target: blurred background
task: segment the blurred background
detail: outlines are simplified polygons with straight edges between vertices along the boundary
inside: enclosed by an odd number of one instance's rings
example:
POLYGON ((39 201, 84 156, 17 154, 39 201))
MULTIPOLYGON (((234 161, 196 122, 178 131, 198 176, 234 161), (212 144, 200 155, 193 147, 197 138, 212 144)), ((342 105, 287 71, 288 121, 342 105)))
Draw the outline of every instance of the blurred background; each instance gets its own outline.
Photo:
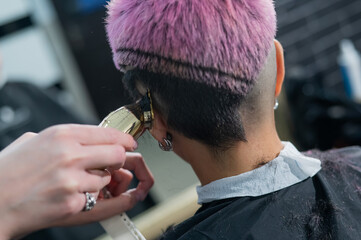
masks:
MULTIPOLYGON (((111 111, 130 102, 121 85, 122 75, 114 67, 104 28, 104 20, 106 15, 105 0, 0 0, 0 150, 26 131, 38 132, 51 125, 62 123, 87 123, 96 124, 111 111)), ((361 144, 361 62, 359 53, 361 49, 361 0, 275 0, 278 17, 278 32, 277 37, 285 48, 286 76, 283 93, 279 99, 280 107, 276 112, 277 127, 283 140, 291 140, 301 151, 313 148, 325 149, 361 144)), ((147 134, 140 139, 139 150, 143 155, 155 176, 156 182, 149 198, 128 214, 132 217, 157 204, 161 204, 197 183, 197 179, 188 165, 179 159, 174 154, 161 152, 152 138, 147 134)), ((104 233, 99 225, 46 230, 30 235, 25 239, 92 239, 104 233)))

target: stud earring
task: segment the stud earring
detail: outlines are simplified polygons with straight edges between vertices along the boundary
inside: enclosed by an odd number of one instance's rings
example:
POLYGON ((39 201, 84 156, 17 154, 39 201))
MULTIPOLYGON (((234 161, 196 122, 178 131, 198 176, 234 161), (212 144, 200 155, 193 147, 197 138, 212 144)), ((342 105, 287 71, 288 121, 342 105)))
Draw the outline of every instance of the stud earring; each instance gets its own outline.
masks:
POLYGON ((172 151, 173 149, 172 142, 172 138, 171 134, 167 133, 167 134, 166 138, 163 138, 163 142, 158 142, 160 149, 164 151, 172 151), (163 143, 164 141, 164 145, 163 143))

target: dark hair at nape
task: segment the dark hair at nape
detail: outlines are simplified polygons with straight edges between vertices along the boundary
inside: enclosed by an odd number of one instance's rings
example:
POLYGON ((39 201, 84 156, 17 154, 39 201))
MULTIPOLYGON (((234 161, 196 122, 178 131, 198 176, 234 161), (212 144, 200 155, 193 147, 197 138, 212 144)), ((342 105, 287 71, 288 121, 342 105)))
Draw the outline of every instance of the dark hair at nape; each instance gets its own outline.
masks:
POLYGON ((246 141, 245 131, 242 125, 239 108, 243 97, 229 91, 193 81, 149 72, 144 70, 134 69, 128 71, 124 74, 123 81, 125 87, 133 98, 139 98, 139 93, 136 87, 136 82, 140 82, 150 91, 153 96, 153 107, 157 111, 165 118, 169 127, 191 139, 197 140, 209 146, 216 152, 223 151, 230 148, 235 143, 239 141, 246 141))

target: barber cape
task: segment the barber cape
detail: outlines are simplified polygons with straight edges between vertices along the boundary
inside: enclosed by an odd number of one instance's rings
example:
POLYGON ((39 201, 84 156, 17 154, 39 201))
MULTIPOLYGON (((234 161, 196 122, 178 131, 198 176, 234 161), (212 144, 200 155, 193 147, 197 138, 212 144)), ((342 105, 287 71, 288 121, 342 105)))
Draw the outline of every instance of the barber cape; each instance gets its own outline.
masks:
POLYGON ((273 239, 333 239, 361 239, 361 147, 351 147, 323 152, 314 150, 302 154, 291 144, 285 142, 283 149, 278 157, 260 168, 232 177, 221 179, 204 186, 197 188, 198 202, 202 205, 195 215, 177 226, 170 227, 160 239, 165 240, 174 239, 189 240, 206 240, 260 239, 264 240, 273 239))

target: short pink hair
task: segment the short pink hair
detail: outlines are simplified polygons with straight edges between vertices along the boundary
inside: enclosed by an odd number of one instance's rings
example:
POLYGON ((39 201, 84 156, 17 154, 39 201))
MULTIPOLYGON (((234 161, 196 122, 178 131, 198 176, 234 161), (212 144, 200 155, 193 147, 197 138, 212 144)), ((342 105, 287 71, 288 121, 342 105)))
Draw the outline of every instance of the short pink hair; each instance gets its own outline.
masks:
POLYGON ((112 0, 108 6, 108 13, 106 29, 113 54, 113 58, 117 68, 123 71, 126 66, 130 66, 156 73, 204 83, 216 87, 228 89, 235 93, 246 95, 254 84, 264 64, 272 46, 276 31, 276 14, 272 0, 226 0, 222 1, 200 0, 112 0))

